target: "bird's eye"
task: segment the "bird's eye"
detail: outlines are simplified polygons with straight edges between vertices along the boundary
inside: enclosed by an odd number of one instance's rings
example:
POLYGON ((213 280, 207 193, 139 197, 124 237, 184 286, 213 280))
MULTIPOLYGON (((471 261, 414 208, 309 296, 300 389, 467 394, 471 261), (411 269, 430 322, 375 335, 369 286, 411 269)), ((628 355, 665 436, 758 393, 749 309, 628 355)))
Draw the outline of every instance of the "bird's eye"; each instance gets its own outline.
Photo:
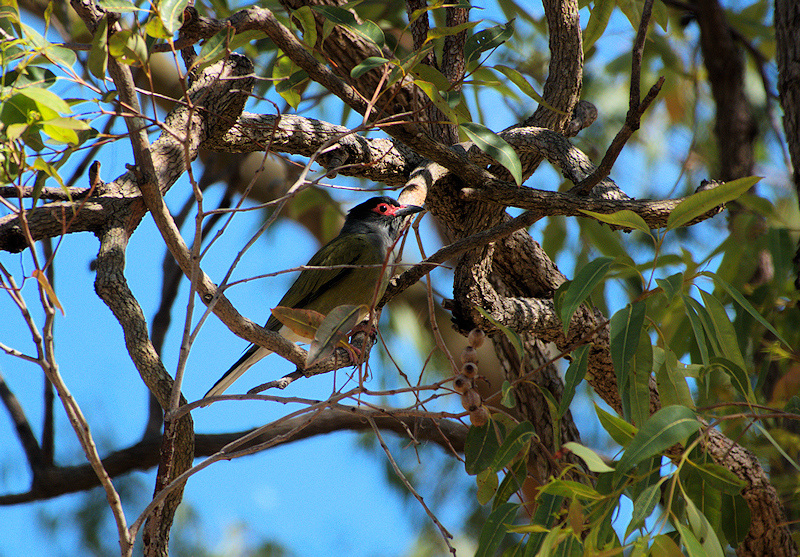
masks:
POLYGON ((385 214, 389 212, 389 208, 388 204, 384 203, 380 203, 377 208, 379 213, 385 214))

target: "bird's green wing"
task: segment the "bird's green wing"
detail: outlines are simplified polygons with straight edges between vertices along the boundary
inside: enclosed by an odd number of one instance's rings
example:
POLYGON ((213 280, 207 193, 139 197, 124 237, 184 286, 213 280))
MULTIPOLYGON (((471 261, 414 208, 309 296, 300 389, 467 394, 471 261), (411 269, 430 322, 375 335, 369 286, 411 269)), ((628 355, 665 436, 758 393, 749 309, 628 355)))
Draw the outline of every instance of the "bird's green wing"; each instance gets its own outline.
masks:
MULTIPOLYGON (((375 267, 357 268, 311 269, 303 270, 281 300, 278 305, 286 307, 315 310, 326 315, 333 308, 343 304, 371 304, 379 280, 381 282, 379 296, 383 294, 386 285, 382 275, 388 275, 388 268, 385 274, 378 265, 382 264, 386 255, 363 234, 350 234, 343 236, 338 236, 319 250, 308 262, 308 266, 371 265, 375 267)), ((274 317, 270 317, 265 328, 279 330, 281 325, 274 317)))

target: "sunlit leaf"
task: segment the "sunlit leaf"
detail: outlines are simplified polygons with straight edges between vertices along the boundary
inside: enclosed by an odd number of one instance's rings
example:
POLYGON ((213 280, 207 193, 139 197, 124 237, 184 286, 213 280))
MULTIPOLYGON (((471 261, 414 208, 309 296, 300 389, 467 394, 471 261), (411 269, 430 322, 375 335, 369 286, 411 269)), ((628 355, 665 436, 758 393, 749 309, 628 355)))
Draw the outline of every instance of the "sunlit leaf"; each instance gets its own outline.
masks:
POLYGON ((466 122, 458 125, 474 143, 478 147, 484 152, 493 158, 510 172, 517 185, 521 185, 522 181, 522 167, 518 156, 514 149, 504 140, 499 136, 487 128, 479 124, 472 122, 466 122))
POLYGON ((620 445, 625 447, 630 443, 637 433, 636 427, 618 417, 608 413, 595 404, 595 410, 602 426, 613 440, 620 445))
POLYGON ((638 230, 652 236, 650 228, 640 215, 630 210, 623 210, 612 213, 601 213, 580 209, 581 212, 602 222, 616 226, 638 230))
POLYGON ((367 72, 373 69, 383 67, 388 61, 388 59, 381 57, 368 57, 363 61, 352 69, 350 74, 353 78, 357 79, 367 72))
POLYGON ((55 307, 60 310, 63 317, 65 314, 64 310, 44 272, 36 268, 32 273, 32 276, 36 278, 41 288, 45 293, 46 296, 55 307))
POLYGON ((136 6, 129 0, 97 0, 97 5, 108 11, 122 13, 140 11, 147 11, 136 6))
POLYGON ((371 42, 380 49, 384 46, 385 38, 383 33, 379 26, 370 20, 365 21, 361 24, 358 23, 353 13, 346 9, 335 6, 322 6, 316 5, 310 7, 316 12, 320 14, 330 22, 348 27, 352 31, 371 42))
POLYGON ((592 46, 603 34, 610 18, 611 14, 616 6, 616 0, 594 0, 590 13, 590 17, 583 35, 583 49, 586 53, 592 46))
POLYGON ((575 442, 567 442, 562 446, 582 459, 590 471, 597 473, 613 472, 615 469, 607 465, 600 456, 591 449, 575 442))
POLYGON ((170 37, 180 28, 183 22, 183 13, 188 4, 189 0, 161 0, 158 5, 158 12, 165 30, 169 33, 170 37))
POLYGON ((294 17, 300 22, 303 32, 303 41, 308 47, 313 48, 316 46, 317 35, 315 19, 310 6, 302 6, 293 12, 294 17))
POLYGON ((511 37, 514 31, 513 20, 503 25, 499 25, 488 28, 474 34, 467 39, 464 50, 465 61, 468 64, 477 58, 481 53, 499 46, 511 37))
POLYGON ((746 192, 762 178, 756 176, 752 176, 727 182, 716 187, 698 192, 688 197, 678 204, 668 217, 666 229, 671 230, 684 225, 718 206, 734 200, 746 192))
POLYGON ((107 15, 104 15, 98 22, 92 39, 91 48, 88 58, 88 66, 91 73, 96 77, 102 81, 105 79, 108 58, 107 35, 108 22, 107 15))

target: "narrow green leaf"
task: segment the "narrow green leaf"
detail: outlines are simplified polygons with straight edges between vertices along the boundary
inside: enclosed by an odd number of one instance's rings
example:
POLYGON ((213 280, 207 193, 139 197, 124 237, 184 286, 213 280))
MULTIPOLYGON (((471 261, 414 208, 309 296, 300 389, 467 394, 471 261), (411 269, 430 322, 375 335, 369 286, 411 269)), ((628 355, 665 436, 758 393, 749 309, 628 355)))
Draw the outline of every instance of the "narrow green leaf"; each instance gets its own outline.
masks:
POLYGON ((493 504, 493 510, 502 504, 507 502, 513 494, 520 490, 527 474, 527 458, 521 458, 512 464, 510 471, 505 476, 499 486, 493 504))
POLYGON ((467 39, 464 49, 464 54, 467 65, 482 54, 481 53, 499 46, 513 35, 513 20, 503 25, 499 25, 488 28, 474 34, 467 39))
POLYGON ((691 297, 685 294, 681 294, 687 316, 695 336, 695 340, 698 347, 703 364, 708 365, 710 361, 706 339, 700 313, 706 312, 699 303, 691 297))
POLYGON ((458 25, 450 27, 438 27, 428 30, 426 42, 442 37, 455 35, 466 30, 471 29, 480 23, 480 21, 469 21, 458 25))
POLYGON ((734 495, 723 493, 722 497, 721 512, 721 528, 724 535, 728 542, 735 547, 739 545, 746 537, 749 531, 751 524, 751 515, 749 506, 743 496, 739 494, 734 495))
POLYGON ((497 491, 499 482, 496 473, 489 469, 485 469, 476 476, 477 490, 477 498, 480 505, 484 505, 492 499, 497 491))
POLYGON ((637 433, 637 429, 632 425, 618 417, 608 413, 595 404, 595 409, 602 426, 615 442, 624 447, 628 446, 637 433))
POLYGON ((383 67, 388 61, 388 59, 381 57, 368 57, 363 61, 352 69, 350 75, 356 79, 360 77, 364 74, 373 69, 383 67))
POLYGON ((281 306, 277 306, 271 310, 272 315, 281 323, 287 327, 294 333, 306 339, 313 339, 318 329, 326 316, 313 310, 308 310, 281 306))
POLYGON ((482 308, 475 306, 478 312, 491 323, 504 333, 515 349, 520 360, 524 355, 524 347, 521 339, 518 334, 509 328, 501 324, 482 308))
POLYGON ((600 473, 613 472, 615 469, 607 465, 600 456, 591 449, 575 442, 568 442, 563 445, 563 447, 569 450, 583 460, 590 471, 596 473, 600 473))
POLYGON ((718 368, 724 371, 731 379, 731 383, 738 392, 747 400, 755 402, 754 395, 747 372, 742 368, 729 360, 721 357, 715 357, 710 359, 710 368, 718 368))
POLYGON ((233 28, 226 27, 221 30, 205 41, 199 54, 193 62, 193 66, 201 71, 205 68, 219 60, 225 55, 228 49, 228 44, 233 35, 233 28))
POLYGON ((522 184, 522 167, 518 156, 513 147, 499 136, 484 126, 473 122, 466 122, 459 125, 459 128, 463 130, 470 139, 485 153, 493 158, 510 172, 515 181, 518 186, 522 184))
POLYGON ((698 464, 688 461, 690 465, 694 465, 694 469, 703 480, 708 483, 716 489, 727 495, 738 495, 746 485, 745 481, 741 479, 735 474, 726 468, 712 462, 698 464))
POLYGON ((287 92, 294 89, 298 85, 302 83, 308 79, 308 74, 303 70, 297 70, 287 79, 278 82, 275 86, 275 91, 279 93, 279 94, 287 92))
POLYGON ((646 459, 656 455, 670 447, 685 440, 689 435, 698 431, 701 425, 692 410, 682 406, 669 406, 661 409, 657 412, 642 426, 626 448, 624 453, 616 467, 616 475, 621 475, 646 459))
POLYGON ((143 37, 131 30, 125 30, 111 36, 109 43, 109 53, 122 63, 132 66, 144 66, 148 60, 149 55, 146 44, 143 37))
POLYGON ((59 117, 59 114, 67 113, 71 113, 72 111, 68 103, 52 91, 45 89, 33 87, 27 87, 19 90, 19 94, 33 100, 42 116, 45 121, 54 119, 59 117))
POLYGON ((468 474, 474 475, 488 468, 494 459, 499 446, 492 419, 486 424, 480 427, 471 426, 468 432, 465 447, 465 468, 468 474))
POLYGON ((508 380, 504 380, 501 390, 502 395, 501 398, 501 404, 508 408, 514 408, 516 405, 516 398, 513 391, 513 387, 508 380))
POLYGON ((303 31, 303 42, 311 49, 315 48, 317 37, 316 22, 310 6, 302 6, 293 12, 293 14, 300 23, 303 31))
POLYGON ((513 521, 520 505, 509 503, 504 503, 492 512, 486 520, 479 536, 478 547, 474 557, 493 557, 500 544, 507 533, 507 525, 510 525, 513 521))
POLYGON ((497 65, 493 68, 500 72, 513 83, 525 94, 540 103, 544 103, 544 101, 540 94, 531 86, 526 79, 518 70, 502 65, 497 65))
POLYGON ((594 489, 584 484, 578 482, 572 481, 555 479, 550 481, 540 488, 540 492, 564 497, 570 499, 578 498, 582 500, 597 501, 601 500, 605 497, 599 493, 594 489))
POLYGON ((566 413, 576 392, 578 386, 584 378, 588 369, 588 353, 591 345, 582 345, 572 352, 572 359, 565 373, 564 388, 558 410, 558 422, 566 413))
POLYGON ((701 545, 705 553, 709 557, 724 557, 724 552, 714 530, 705 515, 698 510, 690 497, 685 499, 686 505, 687 517, 692 531, 698 541, 701 545))
POLYGON ((346 9, 335 6, 311 6, 311 9, 320 14, 329 21, 335 24, 344 25, 352 31, 371 42, 378 48, 383 48, 385 41, 385 36, 379 26, 372 21, 368 20, 361 24, 358 23, 353 13, 346 9))
POLYGON ((650 228, 642 217, 638 214, 629 210, 623 210, 612 213, 601 213, 580 209, 581 212, 602 222, 616 226, 637 230, 652 236, 650 228))
POLYGON ((688 557, 710 557, 703 548, 702 546, 690 529, 682 524, 678 523, 676 525, 681 537, 681 540, 687 553, 688 557))
POLYGON ((628 305, 614 314, 610 321, 610 350, 613 364, 617 375, 618 387, 623 398, 628 386, 629 362, 637 350, 644 321, 646 307, 643 301, 628 305))
POLYGON ((625 539, 634 531, 644 524, 644 522, 653 512, 659 501, 661 494, 661 484, 657 483, 648 487, 641 492, 634 502, 633 509, 629 525, 626 530, 625 539))
POLYGON ((183 13, 188 4, 188 0, 161 0, 158 5, 158 9, 160 17, 165 29, 171 36, 178 31, 183 22, 183 13))
POLYGON ((147 35, 155 39, 171 40, 173 35, 166 29, 162 20, 157 14, 153 14, 148 20, 145 26, 145 31, 147 35))
POLYGON ((136 6, 129 0, 98 0, 97 4, 105 10, 120 13, 140 11, 147 11, 136 6))
POLYGON ((676 273, 664 279, 656 279, 656 283, 663 289, 668 302, 671 302, 677 293, 681 292, 683 284, 683 273, 676 273))
POLYGON ((779 340, 787 347, 791 349, 791 346, 777 331, 747 300, 738 290, 723 279, 717 274, 709 272, 701 272, 700 275, 707 276, 713 279, 715 283, 723 289, 743 309, 774 335, 779 340))
POLYGON ((98 23, 92 39, 91 48, 88 58, 88 66, 91 73, 100 80, 104 80, 107 66, 108 55, 107 40, 107 32, 108 20, 105 14, 98 23))
POLYGON ((630 368, 630 386, 627 390, 631 420, 633 424, 640 428, 648 419, 650 415, 650 381, 653 364, 653 348, 648 334, 642 329, 637 350, 633 357, 630 368))
POLYGON ((454 124, 458 122, 458 116, 449 105, 439 91, 439 88, 432 83, 421 79, 415 79, 414 84, 420 88, 433 103, 442 113, 444 116, 448 118, 449 122, 454 124))
POLYGON ((616 5, 616 0, 594 0, 594 2, 586 28, 583 34, 583 51, 587 52, 596 41, 603 35, 611 15, 616 5))
POLYGON ((677 205, 668 218, 667 223, 667 230, 672 230, 685 224, 718 206, 734 200, 746 192, 762 178, 755 176, 751 176, 724 183, 714 188, 698 192, 686 198, 677 205))
POLYGON ((502 444, 496 453, 494 458, 490 467, 493 471, 498 472, 507 466, 519 453, 530 439, 536 434, 532 424, 528 420, 520 423, 507 435, 502 444))
POLYGON ((340 305, 330 311, 320 325, 309 348, 306 363, 307 368, 323 360, 333 354, 338 344, 346 339, 347 335, 370 311, 367 305, 340 305))
MULTIPOLYGON (((706 309, 713 325, 713 330, 722 355, 737 365, 742 368, 746 367, 743 357, 739 348, 739 344, 735 330, 723 305, 716 297, 702 290, 700 290, 706 309)), ((707 330, 706 332, 711 335, 712 331, 707 330)))
POLYGON ((685 557, 684 556, 679 547, 669 535, 661 534, 654 537, 650 550, 650 556, 653 557, 685 557))
MULTIPOLYGON (((694 408, 694 403, 684 374, 678 363, 677 359, 671 349, 667 348, 666 351, 661 351, 663 361, 661 361, 654 366, 656 369, 655 374, 661 400, 663 406, 680 405, 686 406, 690 408, 694 408)), ((654 354, 658 355, 660 348, 654 348, 654 354)))
POLYGON ((767 439, 780 454, 800 473, 800 465, 791 457, 785 452, 783 448, 779 445, 768 431, 756 422, 755 421, 755 426, 767 439))
POLYGON ((588 298, 591 293, 605 278, 614 260, 613 258, 607 257, 600 257, 588 263, 578 272, 572 281, 568 289, 561 300, 560 315, 565 335, 567 334, 570 321, 574 313, 583 302, 588 298))

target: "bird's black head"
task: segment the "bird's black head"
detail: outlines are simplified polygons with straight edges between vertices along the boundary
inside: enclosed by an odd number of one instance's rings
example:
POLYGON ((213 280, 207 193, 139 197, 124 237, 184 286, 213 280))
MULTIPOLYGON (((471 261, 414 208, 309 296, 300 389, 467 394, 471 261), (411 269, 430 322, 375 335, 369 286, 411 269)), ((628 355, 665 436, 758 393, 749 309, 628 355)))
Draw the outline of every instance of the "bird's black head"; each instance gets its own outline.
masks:
POLYGON ((352 208, 349 212, 341 233, 366 233, 384 230, 393 242, 401 231, 406 216, 422 211, 422 207, 411 205, 403 205, 393 198, 386 196, 372 198, 352 208))

